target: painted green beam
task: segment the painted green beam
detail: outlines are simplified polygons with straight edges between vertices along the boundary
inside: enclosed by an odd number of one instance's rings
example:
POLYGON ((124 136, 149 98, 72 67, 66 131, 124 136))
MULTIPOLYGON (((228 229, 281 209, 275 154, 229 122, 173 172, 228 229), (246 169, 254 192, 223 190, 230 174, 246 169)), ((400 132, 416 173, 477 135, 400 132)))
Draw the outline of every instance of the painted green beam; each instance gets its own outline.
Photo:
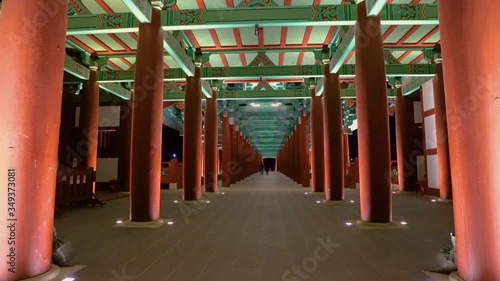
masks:
POLYGON ((131 91, 130 91, 119 85, 115 83, 99 83, 99 87, 116 96, 125 100, 130 100, 131 98, 131 91))
MULTIPOLYGON (((256 67, 252 66, 240 67, 223 67, 201 68, 201 77, 205 80, 211 80, 216 79, 220 80, 243 79, 278 78, 308 78, 312 77, 321 78, 324 74, 324 70, 322 65, 304 65, 300 66, 276 66, 256 67)), ((386 76, 391 77, 420 76, 434 76, 435 72, 435 66, 431 64, 399 64, 397 65, 386 65, 386 76)), ((131 82, 134 78, 134 70, 127 70, 123 71, 102 71, 98 73, 98 82, 131 82)), ((173 69, 164 69, 164 81, 181 81, 185 80, 185 75, 183 70, 179 68, 173 69)), ((345 78, 351 78, 355 77, 355 65, 343 65, 339 70, 340 77, 345 78)))
MULTIPOLYGON (((350 26, 355 25, 357 18, 357 8, 355 4, 347 5, 294 6, 278 7, 260 7, 229 9, 185 10, 166 10, 162 12, 162 25, 165 30, 192 30, 224 28, 254 28, 256 24, 262 27, 305 26, 350 26)), ((67 35, 138 32, 139 21, 133 13, 118 13, 114 14, 82 15, 69 17, 67 35)), ((438 25, 437 4, 394 4, 384 6, 380 13, 382 25, 438 25)))
POLYGON ((80 79, 84 80, 88 80, 90 76, 90 68, 86 67, 71 59, 70 57, 66 56, 65 59, 64 68, 65 72, 66 72, 80 79))
POLYGON ((179 43, 175 38, 170 31, 164 31, 164 47, 167 52, 186 74, 187 76, 192 77, 195 75, 195 66, 190 57, 188 56, 179 43))
MULTIPOLYGON (((293 99, 298 98, 296 91, 304 92, 300 98, 309 100, 310 96, 307 90, 274 91, 268 91, 264 90, 262 91, 240 91, 235 94, 234 92, 230 91, 224 92, 222 91, 218 93, 218 100, 230 100, 253 99, 293 99), (287 97, 284 92, 289 92, 287 97), (267 98, 261 98, 264 94, 267 98)), ((185 92, 165 92, 163 101, 184 101, 185 92)), ((356 92, 355 88, 342 89, 342 98, 356 98, 356 92)), ((278 109, 273 111, 269 111, 267 115, 273 116, 279 113, 283 114, 288 111, 282 111, 278 109)), ((429 81, 433 77, 420 77, 423 78, 416 81, 417 82, 412 82, 418 88, 422 83, 418 85, 418 81, 429 81)), ((388 97, 392 98, 396 96, 395 89, 388 89, 388 97)), ((317 92, 319 96, 323 93, 323 89, 317 86, 317 92)), ((254 116, 253 111, 249 111, 249 116, 254 116)), ((293 113, 290 118, 294 117, 299 113, 293 113)), ((405 90, 405 94, 410 94, 409 90, 405 90)), ((239 115, 246 112, 239 112, 239 115)), ((263 106, 259 107, 263 109, 263 106)))
POLYGON ((382 10, 387 1, 388 0, 365 0, 366 4, 367 16, 372 17, 378 16, 379 14, 382 10))
POLYGON ((337 73, 340 69, 344 63, 347 58, 355 47, 355 36, 356 26, 351 26, 346 33, 336 51, 333 55, 329 64, 330 66, 330 73, 337 73))
POLYGON ((433 79, 433 77, 415 77, 409 82, 405 84, 403 84, 402 89, 403 95, 406 96, 411 94, 417 90, 425 83, 433 79))

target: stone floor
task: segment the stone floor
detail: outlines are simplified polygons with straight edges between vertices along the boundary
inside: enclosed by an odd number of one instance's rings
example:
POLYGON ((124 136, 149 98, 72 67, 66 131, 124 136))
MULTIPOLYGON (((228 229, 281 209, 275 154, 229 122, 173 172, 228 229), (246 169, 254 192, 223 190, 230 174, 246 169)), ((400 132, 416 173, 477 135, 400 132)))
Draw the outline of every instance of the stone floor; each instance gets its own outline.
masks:
POLYGON ((229 188, 221 189, 225 194, 204 196, 211 203, 204 205, 188 205, 181 202, 182 194, 179 190, 162 190, 162 218, 175 222, 157 229, 120 228, 114 227, 116 220, 127 220, 129 199, 124 198, 107 202, 107 206, 69 209, 56 219, 56 227, 62 238, 72 242, 75 253, 75 261, 88 267, 72 275, 77 281, 288 281, 308 280, 313 281, 415 281, 433 280, 421 271, 431 267, 436 253, 440 248, 449 245, 449 232, 453 229, 452 204, 433 203, 430 199, 411 194, 393 194, 393 220, 408 222, 408 229, 362 229, 344 224, 359 217, 359 193, 354 190, 346 190, 347 203, 342 205, 319 204, 315 201, 324 199, 322 194, 303 194, 310 189, 300 187, 278 172, 268 175, 255 175, 229 188))

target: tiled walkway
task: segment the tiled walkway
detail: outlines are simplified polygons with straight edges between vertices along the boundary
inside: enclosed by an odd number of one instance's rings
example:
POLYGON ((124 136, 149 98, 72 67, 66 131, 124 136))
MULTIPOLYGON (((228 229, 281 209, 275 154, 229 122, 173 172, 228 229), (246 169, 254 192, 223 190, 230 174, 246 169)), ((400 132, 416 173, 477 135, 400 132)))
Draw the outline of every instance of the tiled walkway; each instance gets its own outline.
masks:
POLYGON ((162 217, 174 221, 174 225, 166 225, 157 229, 114 228, 115 220, 128 218, 128 198, 111 201, 104 207, 72 209, 56 219, 56 226, 62 238, 73 242, 76 263, 89 266, 75 275, 76 281, 253 281, 320 281, 414 281, 431 280, 420 270, 432 267, 436 252, 442 247, 449 245, 449 233, 453 228, 451 204, 432 203, 430 199, 410 194, 394 194, 393 220, 408 222, 409 229, 383 230, 367 230, 345 225, 345 221, 359 219, 359 192, 347 189, 346 199, 356 201, 342 205, 316 204, 317 200, 323 200, 322 194, 303 194, 310 189, 302 188, 281 174, 271 173, 267 175, 255 175, 229 188, 223 189, 224 195, 206 196, 211 204, 195 206, 172 202, 183 198, 180 191, 162 191, 162 217))

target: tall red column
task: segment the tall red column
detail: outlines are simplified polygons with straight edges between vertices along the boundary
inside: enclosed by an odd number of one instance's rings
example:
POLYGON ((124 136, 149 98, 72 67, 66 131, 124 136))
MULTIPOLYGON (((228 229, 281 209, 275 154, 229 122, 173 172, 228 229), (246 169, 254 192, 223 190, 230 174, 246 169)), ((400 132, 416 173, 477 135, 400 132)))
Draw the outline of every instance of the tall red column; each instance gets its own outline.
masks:
POLYGON ((445 89, 449 139, 451 170, 452 174, 457 255, 459 276, 468 281, 500 280, 500 256, 497 251, 500 247, 500 197, 498 165, 500 161, 500 86, 498 82, 500 78, 500 61, 498 29, 500 22, 500 1, 440 0, 438 5, 442 45, 445 89))
POLYGON ((80 166, 83 168, 92 168, 96 171, 97 160, 98 138, 99 114, 99 85, 97 81, 97 72, 91 69, 89 80, 85 81, 84 84, 82 96, 82 103, 80 109, 80 130, 82 135, 82 139, 86 145, 88 150, 82 155, 82 162, 80 166))
POLYGON ((302 187, 310 187, 309 161, 309 154, 308 131, 308 119, 306 114, 303 111, 300 117, 300 124, 298 128, 299 148, 296 150, 299 156, 299 160, 300 165, 299 172, 300 183, 302 184, 302 187))
POLYGON ((448 141, 448 132, 446 116, 446 112, 445 91, 443 77, 443 66, 441 62, 436 63, 436 74, 433 80, 435 115, 437 138, 438 169, 440 193, 440 199, 452 199, 452 185, 451 178, 450 159, 448 141))
POLYGON ((417 157, 416 159, 418 148, 416 143, 417 137, 417 130, 414 119, 414 111, 413 98, 402 95, 402 89, 399 85, 397 89, 396 106, 396 135, 397 155, 398 179, 399 191, 413 191, 418 189, 417 180, 417 157))
POLYGON ((134 82, 134 89, 132 96, 133 111, 132 116, 132 138, 131 169, 130 220, 136 222, 156 221, 160 219, 160 194, 161 172, 162 126, 163 102, 163 30, 160 23, 161 19, 161 11, 153 8, 152 23, 139 25, 139 37, 134 82))
POLYGON ((217 101, 217 91, 214 90, 212 94, 212 98, 206 99, 205 129, 205 192, 217 192, 218 176, 217 166, 218 160, 218 124, 217 101))
POLYGON ((359 159, 361 218, 363 222, 387 223, 392 221, 390 170, 389 127, 388 121, 386 73, 380 24, 380 17, 366 17, 366 2, 357 3, 358 16, 357 27, 355 37, 357 42, 356 47, 356 85, 359 159))
POLYGON ((323 119, 322 96, 315 96, 315 90, 311 88, 311 122, 311 152, 312 156, 311 165, 311 174, 312 192, 324 192, 324 168, 323 125, 323 119))
POLYGON ((344 168, 351 162, 350 158, 349 143, 349 135, 347 134, 343 134, 343 145, 344 163, 344 168))
POLYGON ((344 157, 342 148, 343 144, 342 111, 341 100, 340 83, 338 74, 331 74, 329 64, 325 64, 323 108, 324 138, 324 161, 325 169, 324 173, 325 195, 325 200, 330 200, 339 201, 344 200, 344 157))
POLYGON ((2 190, 0 197, 2 204, 0 218, 4 224, 0 233, 0 251, 2 258, 0 265, 0 280, 9 281, 18 280, 42 274, 50 270, 51 266, 55 190, 56 182, 59 131, 60 124, 67 18, 67 2, 52 0, 41 1, 29 0, 22 3, 12 1, 3 1, 0 28, 3 39, 0 45, 0 59, 3 69, 0 73, 0 90, 2 94, 0 126, 0 179, 2 190), (8 264, 14 260, 14 264, 8 264))
POLYGON ((227 115, 228 112, 224 112, 224 116, 222 118, 222 168, 221 166, 222 172, 222 187, 229 187, 231 183, 231 156, 232 152, 231 137, 231 130, 229 121, 229 117, 227 115))
POLYGON ((183 175, 184 189, 183 187, 184 200, 189 201, 201 200, 201 187, 202 167, 198 164, 203 161, 201 147, 202 149, 202 98, 201 85, 200 68, 196 66, 195 76, 186 78, 185 110, 184 117, 183 156, 184 173, 183 175))

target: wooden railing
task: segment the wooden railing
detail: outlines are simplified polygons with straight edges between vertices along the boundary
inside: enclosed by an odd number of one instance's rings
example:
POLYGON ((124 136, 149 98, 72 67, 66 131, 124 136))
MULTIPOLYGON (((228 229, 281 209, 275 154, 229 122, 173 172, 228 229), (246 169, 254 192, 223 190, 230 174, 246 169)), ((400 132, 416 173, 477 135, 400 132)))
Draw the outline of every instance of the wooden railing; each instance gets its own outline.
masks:
POLYGON ((93 189, 95 180, 95 171, 92 169, 66 169, 58 171, 56 189, 56 206, 79 205, 94 205, 98 204, 103 205, 95 196, 93 189))

